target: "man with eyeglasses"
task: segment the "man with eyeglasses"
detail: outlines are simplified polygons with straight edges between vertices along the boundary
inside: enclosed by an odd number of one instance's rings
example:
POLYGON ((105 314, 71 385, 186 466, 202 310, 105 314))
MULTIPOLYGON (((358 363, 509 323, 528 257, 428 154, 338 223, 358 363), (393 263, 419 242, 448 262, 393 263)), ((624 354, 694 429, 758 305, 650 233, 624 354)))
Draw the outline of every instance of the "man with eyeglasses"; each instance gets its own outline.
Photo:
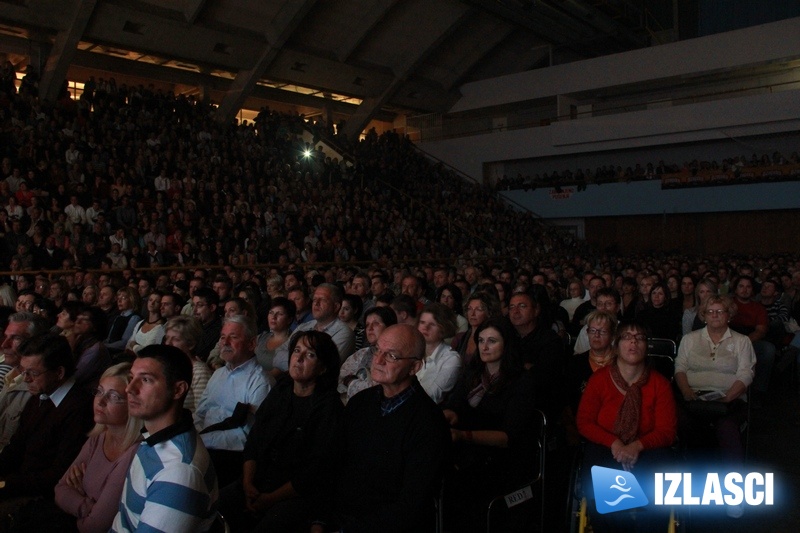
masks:
POLYGON ((20 415, 19 427, 0 455, 0 516, 11 514, 30 498, 41 497, 52 498, 55 485, 78 454, 93 423, 91 396, 83 389, 75 385, 72 353, 68 343, 64 337, 48 333, 25 341, 19 346, 20 362, 19 369, 31 397, 20 415))
POLYGON ((350 399, 344 412, 340 436, 335 440, 342 446, 336 456, 337 482, 333 514, 326 525, 346 531, 426 531, 434 516, 433 501, 438 491, 449 456, 451 436, 442 412, 424 391, 415 376, 421 367, 425 344, 421 334, 413 326, 398 324, 386 328, 378 338, 371 368, 372 380, 379 385, 360 392, 350 399))
POLYGON ((47 333, 48 325, 43 318, 28 312, 19 312, 11 315, 4 331, 4 338, 0 349, 4 352, 0 356, 5 372, 0 381, 0 451, 6 446, 18 428, 20 415, 25 406, 31 398, 27 385, 19 371, 20 357, 18 350, 21 344, 26 340, 47 333))

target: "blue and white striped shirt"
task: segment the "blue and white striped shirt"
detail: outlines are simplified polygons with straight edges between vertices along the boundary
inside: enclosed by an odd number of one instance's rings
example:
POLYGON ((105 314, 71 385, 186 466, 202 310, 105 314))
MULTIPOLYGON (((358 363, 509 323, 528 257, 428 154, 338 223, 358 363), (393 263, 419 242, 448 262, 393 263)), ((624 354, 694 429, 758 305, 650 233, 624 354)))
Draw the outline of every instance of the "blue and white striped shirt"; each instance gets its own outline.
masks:
POLYGON ((181 421, 153 435, 144 432, 145 439, 141 444, 131 465, 123 491, 118 513, 111 528, 112 533, 133 532, 148 532, 191 533, 208 531, 215 518, 218 493, 216 474, 207 451, 193 427, 187 412, 181 421))

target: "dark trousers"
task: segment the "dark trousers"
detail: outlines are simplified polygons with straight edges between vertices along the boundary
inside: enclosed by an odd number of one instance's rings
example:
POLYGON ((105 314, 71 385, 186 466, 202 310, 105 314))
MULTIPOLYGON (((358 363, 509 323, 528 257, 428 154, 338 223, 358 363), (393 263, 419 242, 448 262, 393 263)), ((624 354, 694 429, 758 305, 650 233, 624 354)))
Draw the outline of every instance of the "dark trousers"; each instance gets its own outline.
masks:
POLYGON ((208 450, 212 462, 214 466, 218 481, 218 487, 225 487, 233 482, 242 476, 243 462, 243 452, 213 449, 208 450))

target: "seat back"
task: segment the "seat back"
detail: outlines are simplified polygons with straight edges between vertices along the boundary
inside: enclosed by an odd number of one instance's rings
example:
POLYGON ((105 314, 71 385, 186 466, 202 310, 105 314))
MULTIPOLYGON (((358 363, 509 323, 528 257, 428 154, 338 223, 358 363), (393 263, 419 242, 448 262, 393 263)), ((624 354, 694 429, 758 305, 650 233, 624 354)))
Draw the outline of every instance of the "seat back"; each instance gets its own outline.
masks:
POLYGON ((545 492, 544 488, 546 451, 547 447, 547 417, 541 410, 535 410, 536 418, 535 422, 537 431, 535 447, 535 452, 538 460, 534 462, 534 470, 531 474, 531 481, 514 491, 495 497, 489 504, 487 511, 487 532, 492 533, 492 509, 502 501, 509 508, 533 499, 533 490, 535 485, 541 485, 538 522, 539 526, 539 531, 543 531, 544 519, 545 492))
POLYGON ((652 368, 660 373, 669 380, 672 381, 674 374, 674 363, 677 353, 677 347, 676 342, 670 339, 650 338, 648 341, 648 360, 652 368))

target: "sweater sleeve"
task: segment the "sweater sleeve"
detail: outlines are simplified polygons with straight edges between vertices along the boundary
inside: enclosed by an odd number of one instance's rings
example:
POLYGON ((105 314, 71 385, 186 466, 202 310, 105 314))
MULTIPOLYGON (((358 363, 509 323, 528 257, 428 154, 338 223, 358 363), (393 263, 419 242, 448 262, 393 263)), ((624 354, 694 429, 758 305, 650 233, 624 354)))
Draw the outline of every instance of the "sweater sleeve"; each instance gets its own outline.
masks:
POLYGON ((650 449, 669 446, 673 444, 676 436, 677 420, 674 396, 669 383, 666 379, 654 372, 650 376, 651 388, 649 383, 647 387, 654 396, 653 401, 653 429, 639 436, 640 441, 645 449, 650 449))
MULTIPOLYGON (((138 448, 138 443, 131 446, 116 462, 112 470, 105 479, 101 493, 93 505, 78 516, 77 526, 80 533, 102 533, 109 530, 118 511, 124 485, 129 468, 138 448)), ((87 465, 87 476, 90 472, 87 465)))
POLYGON ((101 442, 100 436, 96 436, 91 438, 85 442, 79 454, 61 478, 55 488, 55 500, 57 505, 63 510, 69 514, 76 517, 83 516, 90 510, 94 503, 92 499, 85 495, 81 495, 78 491, 67 485, 66 481, 67 473, 72 466, 84 463, 88 465, 97 447, 101 442))
POLYGON ((618 438, 615 435, 604 428, 598 422, 601 411, 606 407, 603 401, 604 392, 606 385, 607 371, 601 374, 595 373, 589 381, 581 398, 576 419, 578 430, 583 437, 590 441, 610 448, 612 443, 618 438))

